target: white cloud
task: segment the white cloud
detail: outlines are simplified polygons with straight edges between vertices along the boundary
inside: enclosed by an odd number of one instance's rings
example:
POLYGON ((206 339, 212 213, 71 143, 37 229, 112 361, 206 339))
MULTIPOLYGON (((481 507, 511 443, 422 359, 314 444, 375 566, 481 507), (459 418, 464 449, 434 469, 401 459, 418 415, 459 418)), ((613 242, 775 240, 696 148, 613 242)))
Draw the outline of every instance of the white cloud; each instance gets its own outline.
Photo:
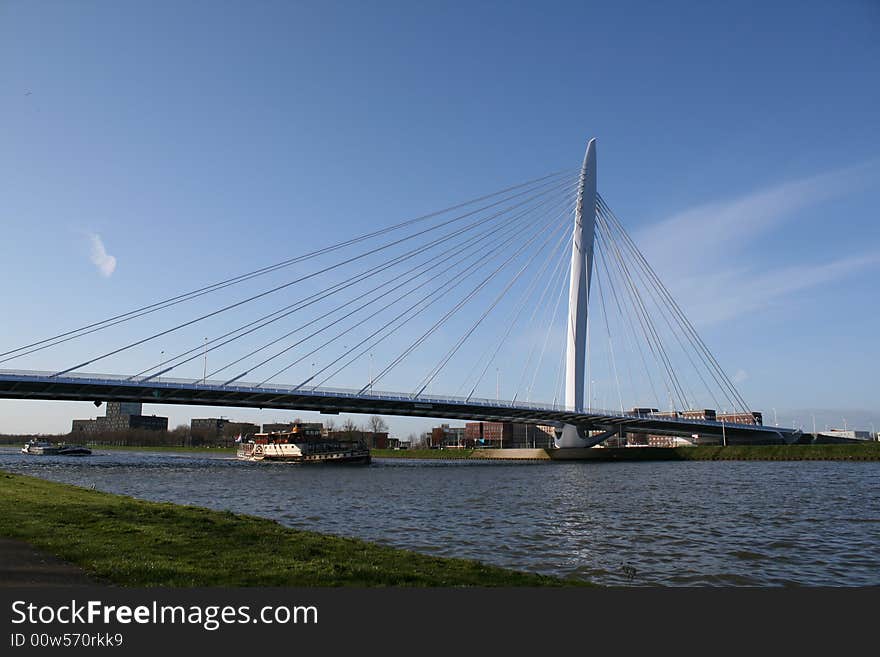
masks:
POLYGON ((733 382, 736 384, 739 384, 747 380, 749 377, 748 373, 742 369, 738 369, 733 378, 733 382))
POLYGON ((692 320, 701 325, 713 324, 765 308, 789 295, 843 278, 865 268, 880 265, 880 251, 847 256, 815 264, 790 266, 761 272, 743 268, 693 273, 685 277, 676 278, 672 286, 675 296, 685 301, 692 320))
POLYGON ((673 295, 685 304, 692 320, 701 325, 712 324, 763 308, 791 294, 845 277, 859 270, 880 264, 880 251, 873 250, 800 265, 758 270, 749 264, 747 250, 761 234, 797 216, 798 211, 844 195, 880 179, 880 167, 875 160, 863 164, 784 183, 736 198, 702 205, 679 213, 640 231, 637 240, 649 261, 655 264, 673 295), (699 244, 699 254, 686 258, 668 256, 681 252, 683 244, 699 244))
POLYGON ((638 238, 652 253, 675 253, 685 243, 699 244, 701 251, 709 253, 729 253, 731 249, 742 246, 767 231, 794 217, 797 211, 846 194, 876 181, 880 176, 880 167, 877 162, 871 161, 859 165, 780 184, 735 198, 701 205, 676 214, 640 232, 638 238))
POLYGON ((117 261, 115 257, 107 253, 103 242, 100 236, 96 234, 91 234, 90 238, 92 246, 91 251, 91 262, 95 265, 102 276, 107 277, 111 276, 116 268, 117 261))

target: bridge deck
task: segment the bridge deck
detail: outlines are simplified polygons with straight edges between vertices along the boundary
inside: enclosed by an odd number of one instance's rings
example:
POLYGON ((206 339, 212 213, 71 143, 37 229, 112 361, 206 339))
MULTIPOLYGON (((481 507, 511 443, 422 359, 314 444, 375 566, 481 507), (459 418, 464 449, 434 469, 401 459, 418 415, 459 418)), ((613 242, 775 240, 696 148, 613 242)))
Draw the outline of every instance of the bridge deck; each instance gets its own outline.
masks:
POLYGON ((728 436, 757 439, 769 435, 789 443, 801 433, 794 429, 738 424, 603 411, 579 413, 552 405, 482 399, 444 398, 377 391, 361 395, 352 390, 320 388, 297 389, 293 386, 258 387, 246 384, 226 385, 211 381, 157 378, 144 381, 122 376, 99 374, 69 373, 59 376, 44 372, 0 370, 0 398, 25 400, 112 401, 314 411, 326 414, 353 413, 439 418, 479 421, 509 421, 536 424, 572 424, 591 429, 609 430, 621 426, 628 432, 676 435, 695 434, 719 436, 726 432, 728 436))

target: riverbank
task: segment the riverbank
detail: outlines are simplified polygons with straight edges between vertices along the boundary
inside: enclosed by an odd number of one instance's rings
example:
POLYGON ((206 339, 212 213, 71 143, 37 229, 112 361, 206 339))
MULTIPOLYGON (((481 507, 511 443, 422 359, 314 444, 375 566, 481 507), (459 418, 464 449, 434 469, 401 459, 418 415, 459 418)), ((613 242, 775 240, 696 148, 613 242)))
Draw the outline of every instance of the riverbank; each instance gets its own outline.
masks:
POLYGON ((438 558, 358 540, 287 528, 272 520, 169 503, 156 503, 0 471, 0 537, 22 541, 80 568, 88 575, 115 585, 192 587, 199 586, 444 586, 547 586, 580 585, 584 583, 509 570, 469 560, 438 558))
POLYGON ((753 460, 794 461, 826 460, 863 461, 880 461, 880 442, 871 442, 862 444, 786 445, 746 445, 677 447, 671 448, 641 447, 556 450, 550 449, 476 449, 390 450, 371 450, 374 458, 450 459, 509 460, 525 460, 544 461, 555 460, 604 461, 682 461, 753 460))

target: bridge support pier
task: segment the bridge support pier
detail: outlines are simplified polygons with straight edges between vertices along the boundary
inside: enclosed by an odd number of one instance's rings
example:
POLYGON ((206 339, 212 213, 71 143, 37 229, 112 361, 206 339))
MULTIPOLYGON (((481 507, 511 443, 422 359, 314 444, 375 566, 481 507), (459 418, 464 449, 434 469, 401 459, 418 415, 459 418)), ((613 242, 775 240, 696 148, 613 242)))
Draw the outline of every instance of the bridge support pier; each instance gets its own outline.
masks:
MULTIPOLYGON (((584 388, 588 307, 593 259, 596 207, 596 138, 589 141, 581 170, 576 203, 571 260, 566 365, 566 408, 577 412, 584 412, 584 388)), ((588 447, 588 437, 582 428, 566 424, 557 435, 556 444, 558 448, 588 447)))

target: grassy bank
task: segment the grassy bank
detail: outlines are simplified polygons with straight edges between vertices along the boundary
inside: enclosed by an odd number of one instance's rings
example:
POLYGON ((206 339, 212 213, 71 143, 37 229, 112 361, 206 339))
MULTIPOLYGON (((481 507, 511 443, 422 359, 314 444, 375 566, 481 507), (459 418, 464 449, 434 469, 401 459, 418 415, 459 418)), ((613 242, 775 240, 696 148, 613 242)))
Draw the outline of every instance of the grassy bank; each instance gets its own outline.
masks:
POLYGON ((810 445, 750 445, 678 447, 674 448, 653 448, 649 447, 589 450, 591 460, 621 460, 632 461, 683 460, 704 461, 733 460, 737 461, 751 460, 792 461, 817 460, 858 460, 873 461, 880 460, 880 443, 862 444, 810 445))
MULTIPOLYGON (((812 460, 864 460, 873 461, 880 460, 880 443, 871 442, 863 444, 791 445, 761 445, 707 446, 670 448, 676 453, 676 457, 685 460, 772 460, 789 461, 812 460)), ((639 451, 631 448, 626 451, 639 451)))
POLYGON ((0 536, 22 540, 85 569, 91 575, 114 584, 126 586, 542 586, 582 583, 503 569, 468 560, 436 558, 361 541, 286 528, 273 521, 243 515, 164 503, 154 503, 0 471, 0 536))
MULTIPOLYGON (((787 461, 820 460, 880 461, 880 443, 872 442, 863 444, 796 445, 758 445, 708 446, 665 448, 648 447, 632 448, 612 448, 584 450, 577 460, 604 461, 671 461, 694 460, 764 460, 787 461)), ((373 456, 378 458, 449 459, 471 458, 474 450, 372 450, 373 456)))

